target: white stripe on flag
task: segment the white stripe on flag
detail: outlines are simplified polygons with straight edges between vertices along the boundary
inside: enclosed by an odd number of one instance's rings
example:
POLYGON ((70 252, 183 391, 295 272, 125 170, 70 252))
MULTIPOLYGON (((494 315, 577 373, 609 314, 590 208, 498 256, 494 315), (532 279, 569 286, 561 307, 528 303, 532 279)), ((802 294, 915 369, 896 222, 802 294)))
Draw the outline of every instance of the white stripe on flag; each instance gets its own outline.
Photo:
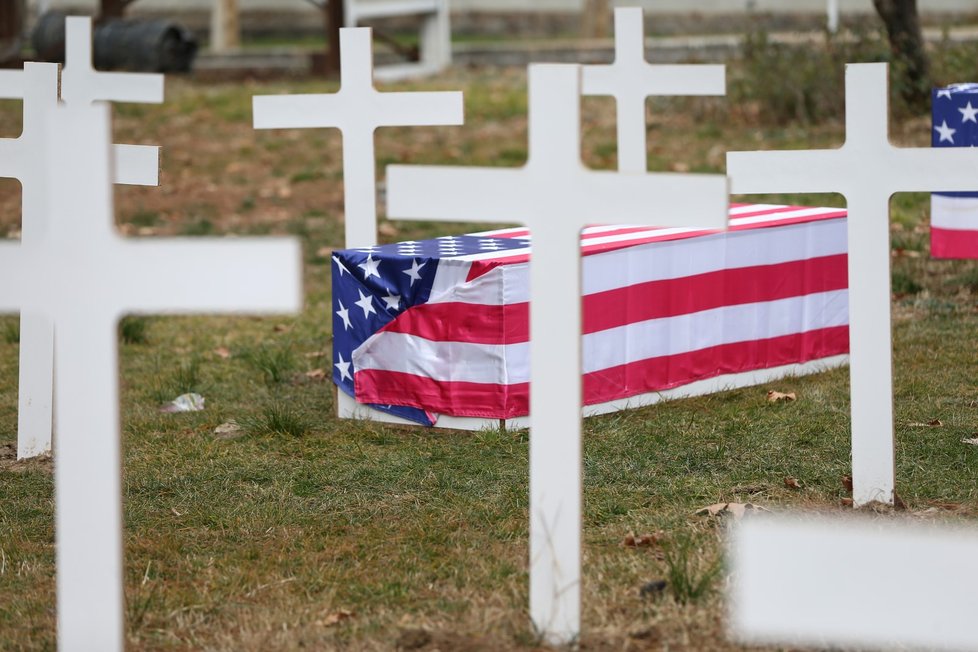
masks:
POLYGON ((978 198, 972 197, 957 197, 931 194, 931 223, 934 227, 957 230, 968 230, 973 231, 978 230, 978 198))

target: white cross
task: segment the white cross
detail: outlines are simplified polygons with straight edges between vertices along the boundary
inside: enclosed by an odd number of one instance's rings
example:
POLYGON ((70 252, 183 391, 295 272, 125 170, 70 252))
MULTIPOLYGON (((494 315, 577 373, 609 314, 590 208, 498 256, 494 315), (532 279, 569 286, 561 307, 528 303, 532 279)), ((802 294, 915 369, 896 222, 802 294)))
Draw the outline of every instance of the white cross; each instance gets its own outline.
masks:
MULTIPOLYGON (((44 166, 42 212, 44 231, 20 243, 0 242, 0 278, 17 280, 0 285, 0 310, 44 314, 54 323, 57 440, 55 473, 58 619, 59 649, 119 651, 123 648, 123 589, 120 431, 116 323, 122 313, 272 311, 297 311, 301 305, 300 253, 298 243, 290 239, 255 241, 199 239, 175 240, 126 240, 115 232, 112 215, 110 124, 108 107, 102 104, 80 107, 42 107, 31 114, 33 141, 25 154, 44 166)), ((51 68, 37 64, 27 68, 30 85, 51 68)))
POLYGON ((978 645, 974 624, 973 596, 978 577, 978 560, 973 553, 978 545, 978 532, 973 525, 967 528, 910 520, 897 523, 890 519, 844 518, 824 514, 788 515, 784 514, 744 519, 733 528, 727 558, 732 561, 731 586, 728 594, 731 632, 744 643, 798 647, 880 649, 974 650, 978 645))
MULTIPOLYGON (((53 343, 53 325, 45 315, 20 313, 20 357, 18 395, 18 458, 32 457, 50 451, 52 435, 53 343)), ((66 66, 61 75, 61 98, 69 105, 89 104, 97 100, 154 103, 160 103, 163 98, 163 76, 158 74, 101 73, 93 70, 91 60, 91 17, 66 17, 66 66)), ((154 186, 159 182, 159 147, 136 145, 114 145, 115 183, 154 186)), ((58 83, 56 68, 47 88, 33 88, 33 97, 27 97, 24 86, 25 71, 6 71, 0 82, 7 87, 0 95, 24 100, 24 144, 30 141, 27 127, 35 102, 57 102, 58 83)), ((15 175, 20 180, 23 190, 21 240, 28 241, 44 231, 35 192, 40 185, 41 169, 37 167, 20 167, 15 175)), ((28 161, 24 156, 15 155, 14 161, 28 161)))
POLYGON ((583 65, 582 90, 583 95, 610 95, 616 98, 617 124, 618 170, 624 172, 645 172, 647 168, 646 135, 646 99, 650 96, 725 95, 725 67, 721 65, 655 65, 646 63, 642 8, 615 8, 615 61, 609 65, 583 65))
POLYGON ((853 500, 857 506, 875 501, 889 503, 893 502, 894 468, 892 398, 892 360, 890 306, 889 198, 896 192, 973 190, 978 169, 978 151, 967 148, 895 148, 888 141, 887 64, 848 64, 846 71, 846 141, 840 149, 773 152, 729 152, 726 159, 732 194, 779 193, 818 193, 839 192, 845 196, 848 204, 850 355, 853 500))
MULTIPOLYGON (((92 60, 92 30, 90 17, 69 16, 65 20, 65 66, 61 76, 61 97, 69 106, 77 103, 88 104, 98 101, 144 103, 162 103, 164 98, 164 78, 163 74, 103 72, 94 71, 92 60)), ((159 186, 159 147, 144 145, 114 145, 115 183, 134 185, 159 186)))
POLYGON ((669 174, 623 174, 585 169, 580 160, 580 67, 575 65, 531 65, 529 71, 529 156, 526 166, 516 169, 403 166, 388 167, 388 215, 393 219, 526 223, 534 234, 531 270, 531 414, 533 425, 530 443, 530 612, 535 625, 554 644, 572 641, 580 631, 581 454, 581 334, 580 233, 585 225, 604 222, 723 228, 726 224, 727 190, 725 177, 669 174))
POLYGON ((373 86, 373 71, 370 28, 342 28, 340 32, 341 60, 341 88, 334 94, 259 96, 253 98, 254 127, 258 129, 335 127, 342 131, 345 211, 345 248, 357 248, 376 245, 376 175, 374 153, 374 132, 378 127, 399 126, 460 125, 463 121, 463 105, 461 92, 378 92, 373 86))

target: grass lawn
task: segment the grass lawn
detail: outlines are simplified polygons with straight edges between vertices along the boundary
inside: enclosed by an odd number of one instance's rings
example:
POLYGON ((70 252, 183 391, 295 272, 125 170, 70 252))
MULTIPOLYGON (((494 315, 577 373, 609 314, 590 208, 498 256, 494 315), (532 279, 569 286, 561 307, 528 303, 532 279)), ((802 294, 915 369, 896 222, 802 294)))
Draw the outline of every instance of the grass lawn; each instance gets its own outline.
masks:
MULTIPOLYGON (((538 648, 527 614, 527 431, 464 433, 336 420, 331 375, 329 249, 342 247, 341 139, 335 130, 253 132, 249 99, 255 94, 335 90, 335 84, 306 81, 211 83, 169 79, 165 106, 119 106, 115 128, 118 141, 164 145, 162 188, 117 188, 117 224, 127 236, 296 234, 304 241, 306 305, 301 315, 275 318, 158 317, 124 322, 120 339, 124 462, 127 635, 130 650, 408 649, 427 650, 517 650, 538 648), (159 405, 189 390, 206 396, 206 411, 161 415, 159 405), (215 428, 232 419, 244 427, 240 433, 215 435, 215 428)), ((585 422, 584 650, 740 649, 724 640, 722 523, 693 513, 712 502, 735 501, 830 511, 845 509, 843 479, 849 472, 848 371, 842 370, 590 419, 585 422), (795 403, 769 403, 769 389, 797 392, 795 403), (623 546, 630 535, 652 534, 650 545, 623 546), (661 593, 640 590, 659 578, 669 582, 661 593)), ((978 387, 975 383, 978 265, 928 259, 926 194, 895 196, 892 223, 897 489, 912 519, 971 519, 978 511, 978 448, 960 442, 978 431, 978 387)), ((18 337, 16 316, 0 317, 0 650, 47 650, 55 647, 53 494, 50 460, 15 463, 18 337)), ((649 103, 650 169, 722 172, 726 150, 838 146, 844 137, 838 118, 798 119, 791 108, 779 122, 762 103, 735 99, 678 99, 649 103)), ((393 162, 517 166, 526 159, 525 71, 472 69, 399 89, 464 89, 466 127, 381 129, 377 141, 378 170, 393 162)), ((611 100, 584 100, 585 161, 595 168, 615 167, 613 107, 611 100)), ((464 231, 470 227, 382 221, 381 237, 386 242, 464 231)), ((19 187, 0 182, 0 236, 18 237, 19 187)), ((892 125, 893 140, 902 144, 929 145, 929 119, 909 114, 892 125)), ((19 133, 19 105, 0 103, 0 136, 19 133)), ((772 198, 800 203, 842 205, 840 196, 772 198)), ((750 65, 730 69, 733 89, 752 81, 750 65)))

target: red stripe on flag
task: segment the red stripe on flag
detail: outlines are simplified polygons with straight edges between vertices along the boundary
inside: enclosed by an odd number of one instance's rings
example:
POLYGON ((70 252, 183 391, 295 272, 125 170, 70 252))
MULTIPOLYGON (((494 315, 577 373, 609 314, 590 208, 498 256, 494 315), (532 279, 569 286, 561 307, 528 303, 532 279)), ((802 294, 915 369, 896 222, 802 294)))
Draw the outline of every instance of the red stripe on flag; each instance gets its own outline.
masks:
POLYGON ((937 258, 964 259, 973 259, 978 258, 978 231, 951 229, 944 229, 931 226, 931 256, 937 258))
POLYGON ((379 332, 390 332, 408 334, 439 342, 463 342, 488 345, 523 343, 529 340, 528 319, 528 306, 526 302, 501 305, 489 305, 446 302, 442 303, 427 303, 412 307, 381 328, 379 332))
POLYGON ((673 388, 695 381, 733 373, 739 373, 823 358, 848 352, 848 326, 838 326, 773 338, 726 344, 690 352, 638 361, 584 375, 585 404, 595 404, 648 392, 673 388))
POLYGON ((529 411, 529 382, 509 385, 443 381, 401 372, 374 370, 356 371, 354 382, 357 401, 363 403, 392 404, 411 407, 456 416, 506 419, 526 415, 529 411))
POLYGON ((770 301, 847 288, 847 255, 835 255, 769 265, 721 270, 682 278, 647 282, 589 295, 584 300, 584 333, 591 333, 643 321, 697 312, 727 306, 770 301))
MULTIPOLYGON (((592 405, 680 386, 699 380, 814 360, 848 352, 848 326, 821 329, 780 337, 727 344, 685 353, 642 360, 584 375, 584 404, 592 405)), ((400 372, 366 370, 355 373, 356 394, 358 402, 403 405, 456 416, 506 419, 526 415, 529 410, 529 382, 509 385, 442 381, 400 372)))
MULTIPOLYGON (((647 282, 584 296, 583 333, 591 333, 652 319, 664 318, 727 306, 770 301, 847 288, 847 255, 840 254, 777 264, 728 269, 680 278, 647 282)), ((526 342, 529 338, 528 304, 487 305, 450 302, 424 304, 410 308, 380 330, 415 335, 432 341, 489 344, 513 344, 526 342)))

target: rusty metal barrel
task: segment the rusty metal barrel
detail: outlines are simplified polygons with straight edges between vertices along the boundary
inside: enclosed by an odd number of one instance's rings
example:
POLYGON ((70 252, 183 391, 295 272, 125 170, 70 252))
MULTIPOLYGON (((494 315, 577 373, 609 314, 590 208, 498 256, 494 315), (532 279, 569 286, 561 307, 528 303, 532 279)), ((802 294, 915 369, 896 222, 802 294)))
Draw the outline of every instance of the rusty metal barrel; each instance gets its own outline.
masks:
MULTIPOLYGON (((94 67, 104 70, 124 70, 150 72, 189 72, 198 48, 194 34, 176 22, 165 20, 117 19, 99 23, 94 27, 93 46, 94 67)), ((40 17, 32 34, 32 44, 38 58, 43 61, 64 63, 65 53, 65 13, 51 10, 40 17)))

